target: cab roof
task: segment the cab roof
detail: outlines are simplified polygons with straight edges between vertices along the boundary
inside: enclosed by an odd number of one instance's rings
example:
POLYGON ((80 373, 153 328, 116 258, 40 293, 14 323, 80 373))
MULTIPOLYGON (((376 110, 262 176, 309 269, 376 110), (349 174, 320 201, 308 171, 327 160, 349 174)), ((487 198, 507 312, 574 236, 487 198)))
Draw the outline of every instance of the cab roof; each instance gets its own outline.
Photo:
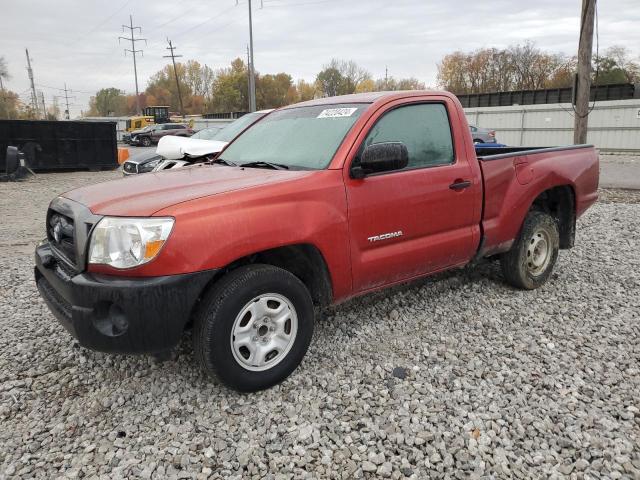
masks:
POLYGON ((320 98, 298 103, 284 107, 284 109, 311 106, 327 105, 347 103, 372 103, 380 101, 382 104, 397 98, 403 98, 415 96, 433 95, 454 96, 448 92, 429 90, 403 90, 401 91, 388 91, 370 92, 329 97, 320 98))

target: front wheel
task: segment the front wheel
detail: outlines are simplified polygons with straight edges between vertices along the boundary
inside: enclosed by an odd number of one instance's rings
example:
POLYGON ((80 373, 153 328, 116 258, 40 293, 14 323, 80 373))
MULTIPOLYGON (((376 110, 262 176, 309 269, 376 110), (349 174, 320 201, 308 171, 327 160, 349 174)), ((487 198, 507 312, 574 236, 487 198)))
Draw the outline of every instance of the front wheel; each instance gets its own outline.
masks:
POLYGON ((518 288, 531 290, 539 287, 546 283, 550 276, 557 260, 559 249, 559 234, 557 224, 553 218, 546 213, 538 211, 530 211, 526 217, 521 231, 510 251, 500 257, 503 274, 508 283, 518 288))
POLYGON ((202 301, 196 316, 193 337, 195 358, 208 375, 218 378, 228 386, 241 391, 255 391, 270 387, 282 381, 290 375, 301 362, 311 341, 314 323, 314 313, 312 299, 306 287, 297 277, 285 270, 267 265, 249 265, 230 272, 214 285, 202 301))
POLYGON ((151 139, 148 137, 143 137, 141 140, 141 142, 144 147, 148 147, 151 146, 151 139))

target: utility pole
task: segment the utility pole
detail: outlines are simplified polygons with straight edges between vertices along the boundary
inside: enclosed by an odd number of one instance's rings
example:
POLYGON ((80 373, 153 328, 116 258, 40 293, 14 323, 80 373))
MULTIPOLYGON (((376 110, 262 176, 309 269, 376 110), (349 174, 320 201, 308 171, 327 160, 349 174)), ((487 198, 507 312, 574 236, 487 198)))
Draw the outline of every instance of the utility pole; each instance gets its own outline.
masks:
POLYGON ((247 51, 247 66, 248 94, 249 108, 250 110, 251 98, 252 94, 251 85, 251 71, 249 66, 251 63, 249 48, 249 47, 248 43, 246 47, 247 51))
POLYGON ((388 68, 389 67, 385 66, 385 89, 388 89, 388 68))
POLYGON ((147 39, 141 38, 135 38, 134 32, 137 29, 141 35, 141 27, 138 26, 134 27, 133 24, 132 17, 130 14, 130 25, 122 25, 123 30, 128 29, 130 33, 130 37, 124 37, 122 36, 118 37, 119 42, 123 39, 131 42, 131 49, 125 49, 125 57, 127 51, 132 53, 133 59, 135 81, 136 95, 136 105, 137 113, 140 114, 140 104, 138 82, 137 72, 136 55, 137 53, 141 53, 143 56, 143 50, 136 50, 135 46, 136 42, 144 41, 146 46, 147 39))
MULTIPOLYGON (((65 119, 69 120, 70 119, 69 98, 71 97, 69 97, 68 93, 72 91, 68 89, 67 90, 66 81, 64 85, 65 99, 66 109, 64 113, 65 119)), ((76 99, 72 95, 71 99, 76 99)))
POLYGON ((46 121, 47 118, 47 113, 45 101, 44 94, 42 90, 39 91, 41 103, 42 107, 43 117, 46 121))
POLYGON ((594 26, 595 6, 596 0, 582 0, 580 32, 577 73, 574 89, 575 106, 574 137, 574 144, 583 144, 587 142, 588 121, 591 80, 591 66, 594 26))
MULTIPOLYGON (((249 76, 249 110, 252 112, 256 111, 256 100, 255 81, 254 58, 253 48, 252 17, 252 0, 248 0, 249 24, 249 62, 248 66, 249 76)), ((238 5, 238 0, 236 0, 236 5, 238 5)))
POLYGON ((163 56, 163 58, 171 58, 172 60, 177 88, 179 98, 180 108, 180 114, 184 119, 184 111, 183 104, 180 87, 178 75, 176 67, 175 58, 183 56, 181 55, 175 55, 174 52, 175 47, 172 44, 171 40, 167 39, 169 46, 165 48, 171 51, 170 55, 163 56))
POLYGON ((31 97, 31 101, 35 116, 38 117, 39 113, 38 102, 35 87, 32 67, 31 66, 31 61, 29 55, 28 49, 25 49, 26 53, 27 63, 27 69, 30 82, 31 97))

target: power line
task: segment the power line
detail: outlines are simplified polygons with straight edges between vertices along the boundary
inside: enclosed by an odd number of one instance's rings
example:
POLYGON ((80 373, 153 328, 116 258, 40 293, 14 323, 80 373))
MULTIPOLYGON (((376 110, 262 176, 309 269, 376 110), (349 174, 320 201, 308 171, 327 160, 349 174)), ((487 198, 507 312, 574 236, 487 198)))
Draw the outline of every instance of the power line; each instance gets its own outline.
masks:
POLYGON ((143 50, 136 50, 135 46, 136 42, 144 41, 146 46, 147 42, 146 38, 135 38, 134 34, 136 29, 141 33, 141 27, 136 26, 135 28, 133 25, 132 17, 130 14, 130 26, 122 25, 123 33, 127 28, 130 32, 131 37, 124 37, 122 36, 118 37, 119 42, 122 38, 123 39, 131 42, 131 49, 125 49, 125 56, 127 51, 132 52, 133 60, 135 81, 136 93, 136 108, 138 115, 140 112, 140 103, 138 83, 137 69, 136 60, 136 53, 141 53, 143 56, 143 50))
POLYGON ((67 46, 75 43, 82 38, 87 36, 94 32, 99 28, 106 24, 110 20, 112 19, 126 7, 132 0, 126 0, 116 11, 86 33, 79 36, 75 39, 67 44, 67 46))
POLYGON ((175 48, 172 44, 171 40, 167 39, 169 45, 166 49, 171 51, 170 55, 163 56, 163 58, 171 58, 172 60, 177 88, 179 98, 180 108, 180 113, 183 118, 184 116, 184 111, 178 75, 176 67, 175 58, 183 56, 181 55, 176 55, 174 52, 175 48))
POLYGON ((237 3, 236 1, 236 5, 234 5, 229 8, 224 10, 218 14, 208 18, 205 20, 189 28, 182 31, 175 35, 173 35, 174 39, 183 35, 186 33, 189 33, 211 21, 221 17, 227 13, 235 9, 237 3))
MULTIPOLYGON (((35 85, 39 87, 44 88, 61 91, 65 91, 65 88, 62 88, 45 85, 37 83, 35 85)), ((92 95, 96 92, 83 91, 81 90, 71 89, 67 89, 71 92, 72 91, 76 93, 82 93, 92 95)))

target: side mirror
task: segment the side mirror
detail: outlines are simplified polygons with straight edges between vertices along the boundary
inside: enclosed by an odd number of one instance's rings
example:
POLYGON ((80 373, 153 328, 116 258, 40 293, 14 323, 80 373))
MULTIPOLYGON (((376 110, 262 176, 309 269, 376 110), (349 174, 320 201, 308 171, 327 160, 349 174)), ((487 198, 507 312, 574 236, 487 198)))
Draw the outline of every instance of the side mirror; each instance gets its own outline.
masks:
POLYGON ((369 174, 398 170, 405 168, 408 164, 408 151, 406 145, 401 142, 385 142, 370 145, 366 147, 361 156, 360 164, 351 169, 351 174, 352 178, 360 179, 369 174))

